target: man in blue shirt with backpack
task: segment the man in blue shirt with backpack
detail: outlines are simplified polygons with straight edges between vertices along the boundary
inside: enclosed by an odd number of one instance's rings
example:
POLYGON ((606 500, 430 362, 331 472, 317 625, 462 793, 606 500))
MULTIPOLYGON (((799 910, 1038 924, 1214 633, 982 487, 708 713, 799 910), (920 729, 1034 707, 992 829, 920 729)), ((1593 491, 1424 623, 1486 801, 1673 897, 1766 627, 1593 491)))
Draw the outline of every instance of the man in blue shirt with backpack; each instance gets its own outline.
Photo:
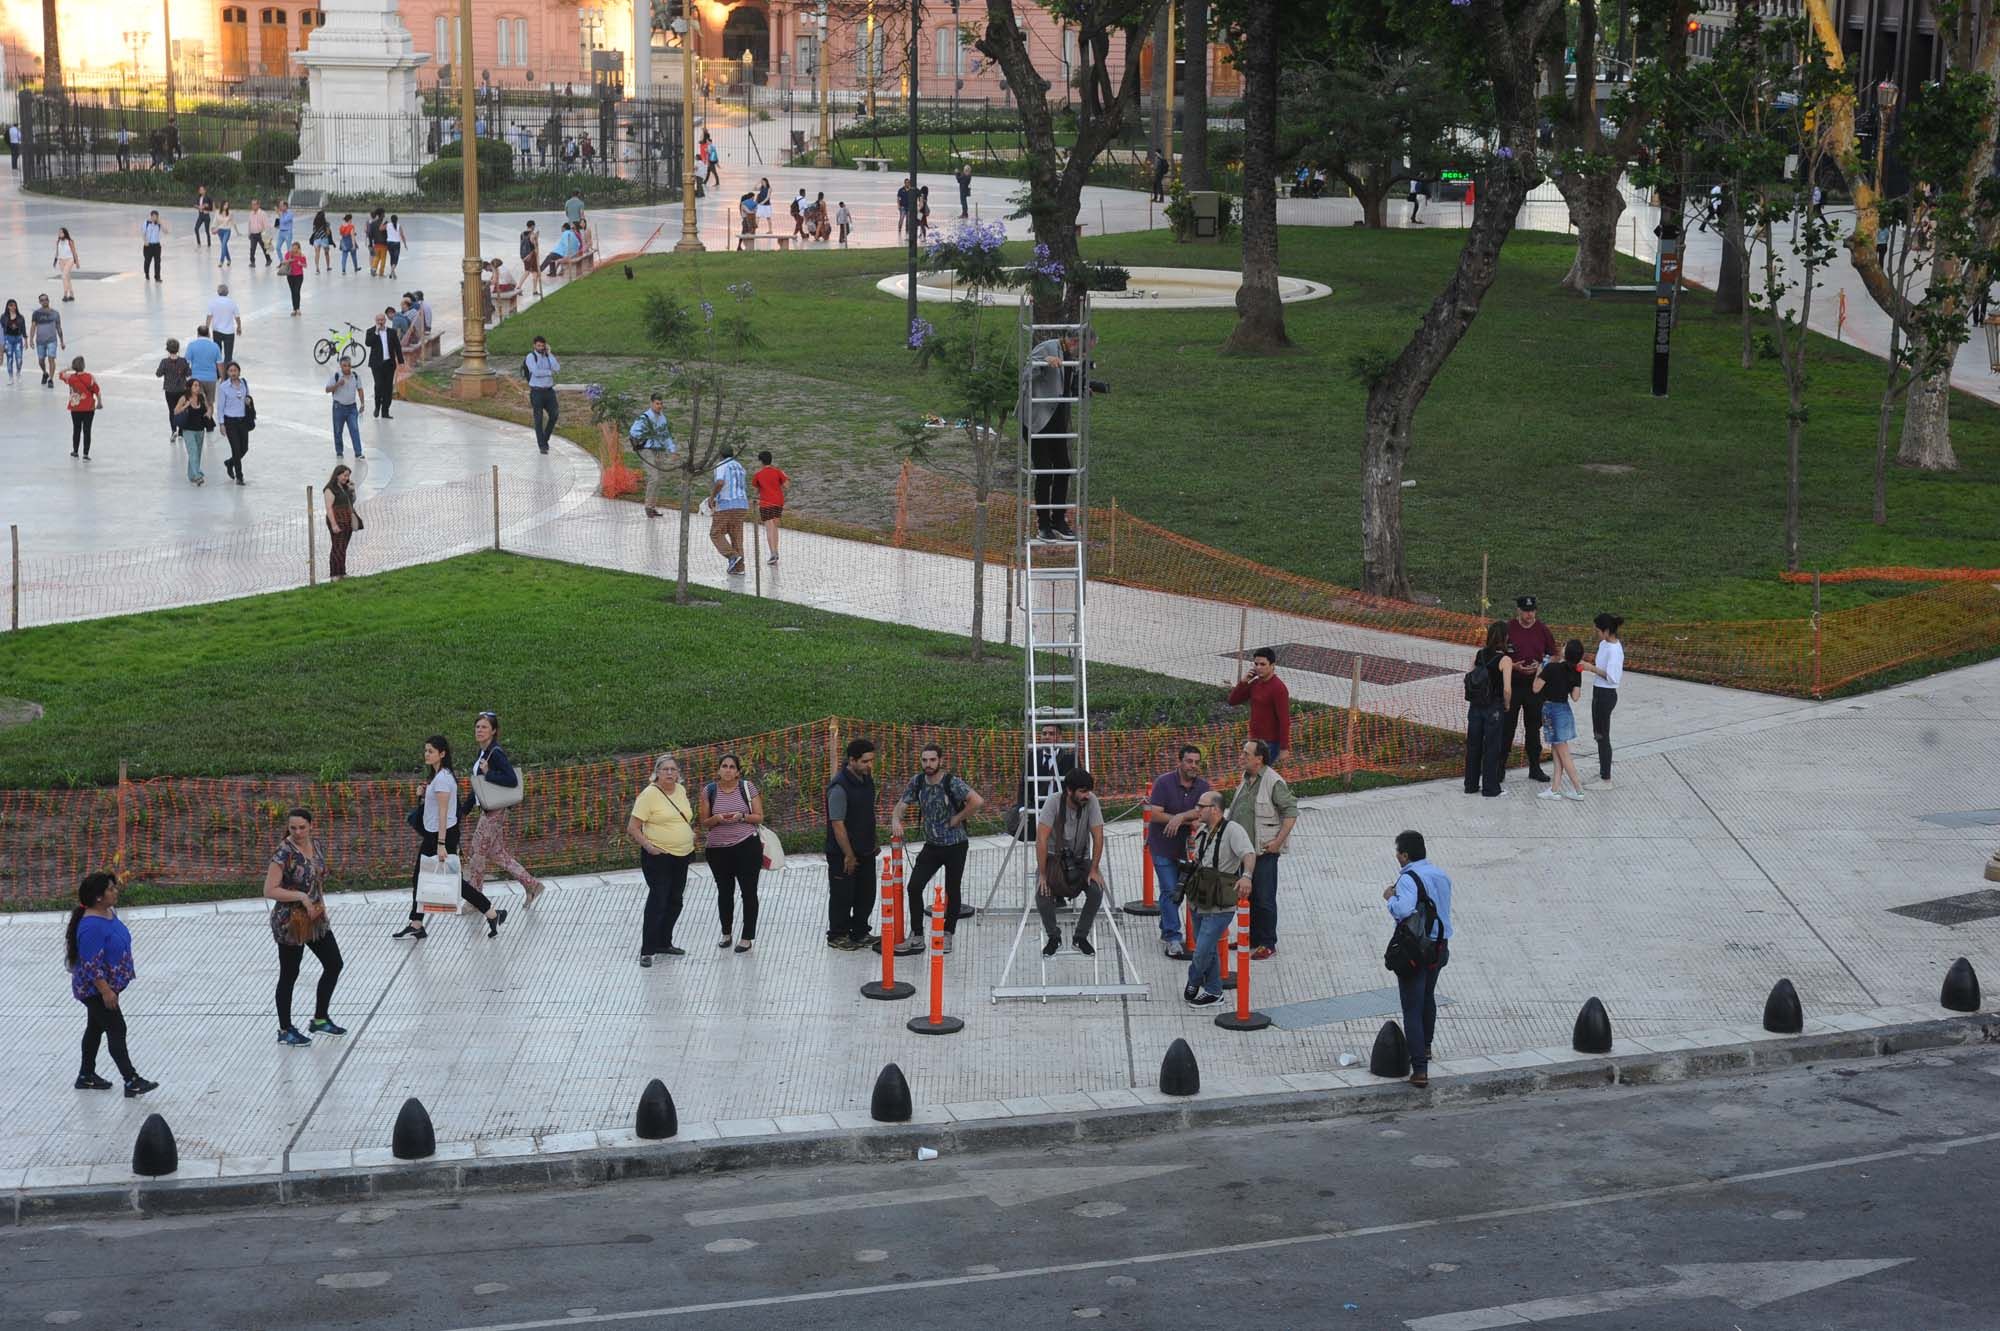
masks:
POLYGON ((1427 1069, 1436 1020, 1435 993, 1438 973, 1448 963, 1451 929, 1451 879, 1428 860, 1424 838, 1420 832, 1405 830, 1395 837, 1395 852, 1402 872, 1382 894, 1399 936, 1390 946, 1389 958, 1397 957, 1407 921, 1415 917, 1415 929, 1429 942, 1430 960, 1407 961, 1388 967, 1397 977, 1412 1072, 1408 1083, 1419 1088, 1428 1086, 1427 1069))

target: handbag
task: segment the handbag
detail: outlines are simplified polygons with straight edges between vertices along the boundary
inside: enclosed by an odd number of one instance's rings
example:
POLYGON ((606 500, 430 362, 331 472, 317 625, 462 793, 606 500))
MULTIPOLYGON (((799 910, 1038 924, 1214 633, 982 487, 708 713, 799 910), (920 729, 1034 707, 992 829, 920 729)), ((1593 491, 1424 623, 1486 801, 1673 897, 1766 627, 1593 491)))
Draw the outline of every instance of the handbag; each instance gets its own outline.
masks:
POLYGON ((426 913, 457 913, 462 906, 460 857, 450 853, 445 869, 437 868, 436 856, 426 856, 420 861, 415 892, 417 909, 426 913))
POLYGON ((324 903, 309 901, 291 904, 282 926, 287 942, 294 946, 303 946, 311 940, 318 928, 327 918, 324 903))
POLYGON ((525 792, 525 782, 517 772, 517 783, 511 787, 495 785, 488 780, 476 767, 469 779, 475 798, 483 811, 498 811, 513 807, 523 800, 525 792))
POLYGON ((1204 829, 1203 834, 1209 854, 1209 863, 1200 864, 1200 851, 1181 879, 1180 890, 1183 899, 1199 914, 1225 913, 1236 906, 1240 896, 1236 884, 1236 878, 1219 869, 1220 850, 1228 824, 1224 823, 1216 830, 1204 829))
POLYGON ((246 393, 242 418, 245 433, 255 430, 257 422, 257 409, 253 398, 246 393))
POLYGON ((777 872, 783 870, 786 860, 786 855, 782 842, 777 833, 767 825, 760 825, 758 830, 762 848, 762 864, 765 872, 777 872))

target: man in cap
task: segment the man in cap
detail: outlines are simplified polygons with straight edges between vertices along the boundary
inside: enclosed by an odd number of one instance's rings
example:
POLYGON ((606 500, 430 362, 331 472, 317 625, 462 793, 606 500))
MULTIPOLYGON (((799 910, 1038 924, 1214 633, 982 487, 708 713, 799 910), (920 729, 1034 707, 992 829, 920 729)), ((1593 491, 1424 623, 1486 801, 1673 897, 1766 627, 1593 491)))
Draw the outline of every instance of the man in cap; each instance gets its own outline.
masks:
POLYGON ((1553 632, 1538 618, 1537 599, 1532 595, 1521 595, 1516 600, 1518 614, 1508 622, 1507 633, 1514 660, 1515 685, 1512 702, 1507 711, 1502 748, 1511 747, 1517 719, 1525 714, 1526 730, 1523 738, 1531 780, 1547 783, 1549 778, 1542 768, 1542 695, 1534 690, 1533 682, 1543 664, 1557 653, 1557 645, 1553 632))

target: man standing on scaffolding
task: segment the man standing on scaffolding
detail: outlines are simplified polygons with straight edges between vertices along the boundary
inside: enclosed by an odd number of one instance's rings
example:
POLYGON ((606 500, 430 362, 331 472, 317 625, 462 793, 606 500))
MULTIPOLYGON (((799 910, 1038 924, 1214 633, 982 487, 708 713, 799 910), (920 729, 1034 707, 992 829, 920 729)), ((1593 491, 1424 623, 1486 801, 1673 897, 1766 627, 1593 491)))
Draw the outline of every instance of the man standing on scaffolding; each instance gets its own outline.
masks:
MULTIPOLYGON (((1070 438, 1041 438, 1037 435, 1072 435, 1075 416, 1069 402, 1050 399, 1075 399, 1082 379, 1079 365, 1063 365, 1064 360, 1078 361, 1081 343, 1074 329, 1035 345, 1022 372, 1022 398, 1018 415, 1029 438, 1031 470, 1065 473, 1073 468, 1070 438)), ((1033 477, 1033 499, 1038 539, 1044 542, 1075 542, 1078 538, 1065 516, 1070 477, 1066 474, 1046 474, 1033 477)))

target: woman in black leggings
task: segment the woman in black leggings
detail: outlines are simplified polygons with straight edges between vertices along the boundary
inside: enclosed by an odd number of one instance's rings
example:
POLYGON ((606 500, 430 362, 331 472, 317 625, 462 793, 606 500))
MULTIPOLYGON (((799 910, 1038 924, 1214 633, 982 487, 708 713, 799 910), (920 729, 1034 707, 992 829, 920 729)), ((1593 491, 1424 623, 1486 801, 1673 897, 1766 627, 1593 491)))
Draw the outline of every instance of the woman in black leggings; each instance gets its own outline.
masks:
POLYGON ((1596 742, 1601 786, 1611 788, 1612 748, 1610 725, 1612 713, 1617 705, 1624 667, 1624 649, 1619 634, 1624 618, 1602 612, 1593 619, 1600 641, 1592 658, 1581 667, 1595 676, 1591 696, 1592 729, 1596 742))
MULTIPOLYGON (((420 835, 419 853, 412 871, 412 902, 407 925, 391 937, 421 940, 427 937, 423 913, 417 905, 416 890, 424 859, 435 855, 438 869, 449 869, 448 856, 458 853, 461 831, 458 810, 458 783, 451 765, 451 749, 447 737, 437 733, 425 741, 424 757, 430 776, 418 805, 410 814, 410 824, 420 835)), ((507 919, 507 911, 493 908, 488 898, 460 877, 460 896, 486 919, 489 938, 497 937, 498 928, 507 919)))
POLYGON ((342 957, 325 908, 323 891, 327 868, 324 852, 313 837, 313 819, 309 809, 295 808, 287 812, 287 836, 270 858, 262 895, 275 902, 268 919, 278 948, 280 965, 274 1000, 279 1021, 278 1043, 301 1048, 312 1041, 293 1024, 292 999, 304 952, 310 949, 321 966, 310 1032, 334 1037, 347 1033, 330 1018, 330 1004, 343 968, 342 957))

